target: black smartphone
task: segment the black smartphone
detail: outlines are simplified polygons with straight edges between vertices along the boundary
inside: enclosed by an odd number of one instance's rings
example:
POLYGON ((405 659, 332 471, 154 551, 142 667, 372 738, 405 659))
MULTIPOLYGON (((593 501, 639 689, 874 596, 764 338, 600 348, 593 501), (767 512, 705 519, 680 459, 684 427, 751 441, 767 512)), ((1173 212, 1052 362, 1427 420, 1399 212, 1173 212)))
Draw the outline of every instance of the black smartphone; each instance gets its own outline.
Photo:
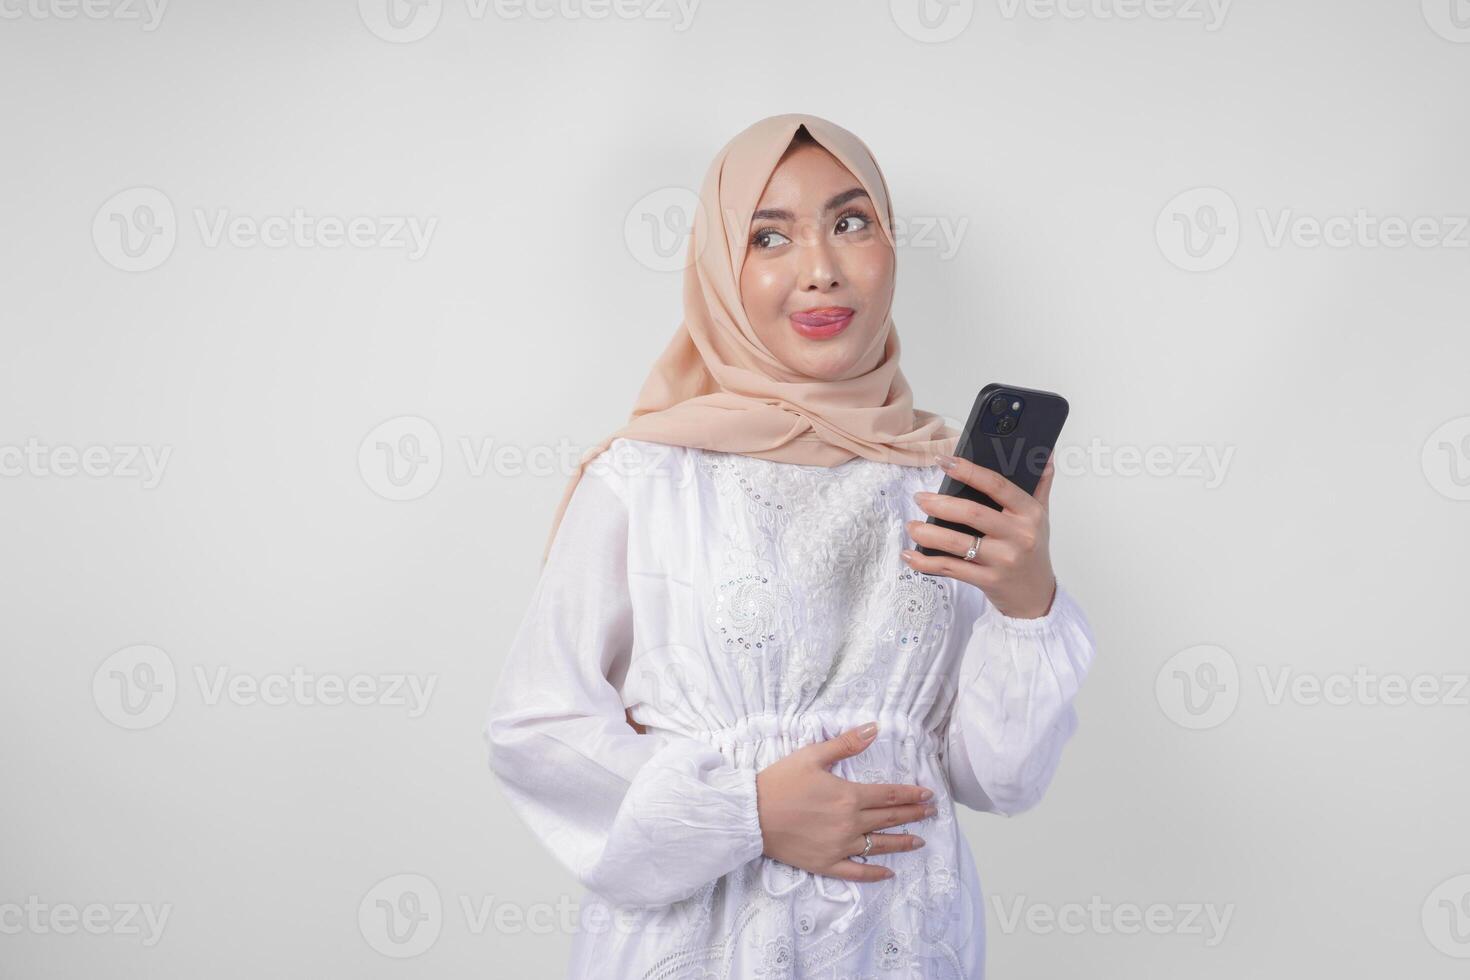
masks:
MULTIPOLYGON (((1027 492, 1033 494, 1058 439, 1069 410, 1068 402, 1057 393, 994 383, 981 388, 956 448, 956 455, 1001 474, 1027 492)), ((998 510, 1003 508, 986 494, 947 475, 937 492, 974 501, 998 510)), ((930 515, 927 522, 972 536, 978 533, 976 529, 930 515)), ((944 556, 952 553, 920 545, 916 550, 927 556, 944 556)))

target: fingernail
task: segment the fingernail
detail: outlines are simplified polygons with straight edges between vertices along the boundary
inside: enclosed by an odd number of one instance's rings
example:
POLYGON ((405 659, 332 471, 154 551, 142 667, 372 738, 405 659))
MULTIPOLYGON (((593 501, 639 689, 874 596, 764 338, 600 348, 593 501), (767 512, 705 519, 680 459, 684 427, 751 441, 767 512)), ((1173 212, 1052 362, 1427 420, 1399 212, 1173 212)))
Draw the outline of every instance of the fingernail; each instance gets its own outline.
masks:
POLYGON ((871 722, 861 727, 858 731, 860 738, 867 739, 873 737, 876 733, 878 726, 876 722, 871 722))
POLYGON ((920 795, 921 800, 928 800, 933 798, 933 791, 927 788, 923 788, 920 795))
POLYGON ((901 553, 903 558, 909 561, 916 561, 920 556, 918 552, 912 549, 904 549, 901 553))
POLYGON ((925 842, 923 838, 913 835, 914 841, 914 848, 916 849, 924 846, 925 842))
POLYGON ((919 491, 914 493, 914 500, 922 502, 928 501, 938 496, 934 493, 925 491, 919 491))
POLYGON ((936 462, 943 470, 948 471, 952 469, 957 463, 956 458, 950 455, 942 454, 936 455, 936 462))
POLYGON ((931 804, 930 806, 926 807, 925 812, 925 817, 931 817, 937 815, 937 808, 931 804))
POLYGON ((885 872, 882 876, 883 879, 892 878, 895 873, 892 869, 885 869, 884 868, 885 872))

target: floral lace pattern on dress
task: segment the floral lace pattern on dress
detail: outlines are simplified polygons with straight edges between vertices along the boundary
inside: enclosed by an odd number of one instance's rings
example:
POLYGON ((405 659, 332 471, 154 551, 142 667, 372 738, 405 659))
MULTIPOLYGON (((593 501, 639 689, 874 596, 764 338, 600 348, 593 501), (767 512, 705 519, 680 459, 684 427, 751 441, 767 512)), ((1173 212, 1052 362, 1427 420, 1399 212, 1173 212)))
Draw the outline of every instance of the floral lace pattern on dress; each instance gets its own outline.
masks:
MULTIPOLYGON (((706 481, 722 529, 706 556, 710 584, 702 599, 707 629, 715 646, 748 684, 747 697, 795 718, 891 711, 886 702, 924 680, 954 620, 954 581, 915 572, 898 555, 910 543, 902 521, 916 513, 911 494, 930 485, 933 475, 921 469, 858 460, 836 467, 794 466, 728 453, 692 452, 693 477, 706 481)), ((763 857, 721 880, 716 894, 696 896, 704 904, 735 903, 733 932, 683 946, 657 962, 643 980, 822 977, 962 976, 960 961, 944 937, 958 883, 953 808, 941 784, 936 786, 937 815, 914 826, 887 828, 891 833, 918 832, 929 842, 924 850, 878 856, 896 877, 864 884, 809 873, 763 857), (867 960, 850 962, 866 972, 839 972, 858 950, 867 950, 867 960)), ((856 781, 941 783, 938 738, 916 731, 887 733, 859 757, 844 761, 834 772, 856 781)), ((806 727, 786 732, 791 745, 807 743, 816 736, 806 727)), ((756 740, 783 737, 762 729, 756 740)))
POLYGON ((750 675, 764 670, 779 674, 779 687, 804 700, 832 700, 853 708, 873 698, 874 667, 881 656, 940 646, 953 616, 953 580, 918 573, 905 565, 897 553, 909 543, 903 521, 911 512, 908 495, 930 483, 926 470, 862 460, 829 467, 784 464, 731 453, 701 452, 696 459, 699 470, 715 489, 726 524, 707 618, 721 646, 750 675), (793 608, 793 594, 801 596, 800 609, 793 608), (820 628, 803 628, 816 617, 820 628))

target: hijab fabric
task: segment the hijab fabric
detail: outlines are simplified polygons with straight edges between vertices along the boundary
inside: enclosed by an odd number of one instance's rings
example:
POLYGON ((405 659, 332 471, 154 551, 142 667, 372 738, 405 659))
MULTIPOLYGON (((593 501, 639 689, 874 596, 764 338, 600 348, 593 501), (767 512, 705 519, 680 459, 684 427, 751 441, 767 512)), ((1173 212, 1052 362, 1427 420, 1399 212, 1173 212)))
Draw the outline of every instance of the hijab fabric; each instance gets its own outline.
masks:
POLYGON ((542 558, 545 562, 568 502, 588 463, 621 437, 665 444, 737 453, 770 460, 831 467, 857 457, 912 466, 930 466, 936 453, 953 453, 960 433, 937 414, 913 408, 912 391, 899 366, 900 343, 890 310, 860 364, 881 344, 884 356, 874 368, 856 377, 828 380, 807 376, 779 361, 759 339, 740 301, 739 279, 749 243, 749 221, 772 174, 799 129, 803 128, 859 181, 872 201, 883 235, 894 244, 892 208, 884 176, 866 145, 851 132, 827 120, 807 114, 781 114, 758 121, 728 142, 711 163, 702 185, 683 280, 684 320, 646 378, 627 423, 583 454, 559 502, 542 558))

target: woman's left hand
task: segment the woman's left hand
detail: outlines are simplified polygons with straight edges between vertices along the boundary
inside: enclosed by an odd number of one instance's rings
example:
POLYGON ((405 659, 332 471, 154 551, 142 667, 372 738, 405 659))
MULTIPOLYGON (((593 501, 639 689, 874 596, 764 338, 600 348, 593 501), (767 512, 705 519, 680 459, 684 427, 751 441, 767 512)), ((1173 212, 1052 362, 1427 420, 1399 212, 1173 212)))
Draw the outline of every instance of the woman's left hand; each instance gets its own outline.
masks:
POLYGON ((1055 472, 1054 462, 1049 458, 1033 497, 1003 475, 959 457, 941 457, 941 467, 949 459, 955 460, 948 473, 962 483, 979 490, 1003 507, 1002 511, 952 495, 923 492, 914 495, 919 507, 929 515, 982 531, 976 558, 967 562, 963 557, 974 542, 974 536, 915 519, 906 525, 914 542, 955 556, 927 556, 909 549, 902 554, 910 566, 924 574, 948 576, 980 588, 1001 614, 1016 618, 1038 618, 1048 614, 1055 594, 1056 582, 1049 556, 1049 496, 1055 472))

